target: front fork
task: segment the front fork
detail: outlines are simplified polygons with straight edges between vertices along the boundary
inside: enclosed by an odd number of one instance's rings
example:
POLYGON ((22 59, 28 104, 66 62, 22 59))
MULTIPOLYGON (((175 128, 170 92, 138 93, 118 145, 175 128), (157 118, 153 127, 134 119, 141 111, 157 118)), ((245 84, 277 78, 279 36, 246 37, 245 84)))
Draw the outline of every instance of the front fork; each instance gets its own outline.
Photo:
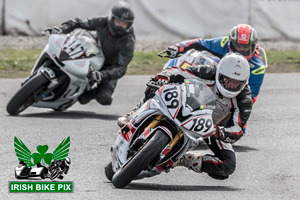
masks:
MULTIPOLYGON (((169 147, 173 148, 179 141, 183 136, 184 134, 182 130, 180 130, 176 136, 170 141, 169 146, 169 147)), ((144 129, 146 130, 148 128, 153 128, 151 129, 155 128, 164 117, 163 115, 159 115, 144 129)))
MULTIPOLYGON (((181 129, 178 133, 169 143, 164 149, 160 155, 160 157, 158 158, 153 166, 153 167, 163 159, 175 146, 184 136, 184 134, 182 130, 181 129)), ((164 117, 163 115, 159 115, 146 127, 145 131, 148 128, 155 128, 164 117)), ((173 166, 174 166, 174 163, 170 161, 161 166, 157 166, 157 168, 158 170, 168 172, 168 169, 173 166)))
POLYGON ((46 61, 35 71, 20 85, 22 86, 29 80, 33 77, 38 73, 40 72, 44 76, 50 81, 55 78, 56 78, 56 76, 53 70, 48 67, 50 66, 52 62, 48 60, 49 61, 46 61))

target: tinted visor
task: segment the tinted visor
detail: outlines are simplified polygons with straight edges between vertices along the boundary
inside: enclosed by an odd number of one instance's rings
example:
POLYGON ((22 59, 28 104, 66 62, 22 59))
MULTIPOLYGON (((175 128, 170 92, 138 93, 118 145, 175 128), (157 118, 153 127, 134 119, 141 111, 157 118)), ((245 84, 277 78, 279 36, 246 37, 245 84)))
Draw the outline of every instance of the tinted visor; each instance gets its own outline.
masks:
POLYGON ((232 40, 230 42, 231 51, 234 52, 235 52, 239 53, 244 56, 248 56, 252 54, 254 52, 255 48, 255 45, 257 44, 240 44, 232 40))
POLYGON ((230 78, 224 75, 220 74, 219 77, 219 81, 222 86, 227 90, 233 92, 239 91, 242 90, 246 83, 246 81, 241 81, 230 78))

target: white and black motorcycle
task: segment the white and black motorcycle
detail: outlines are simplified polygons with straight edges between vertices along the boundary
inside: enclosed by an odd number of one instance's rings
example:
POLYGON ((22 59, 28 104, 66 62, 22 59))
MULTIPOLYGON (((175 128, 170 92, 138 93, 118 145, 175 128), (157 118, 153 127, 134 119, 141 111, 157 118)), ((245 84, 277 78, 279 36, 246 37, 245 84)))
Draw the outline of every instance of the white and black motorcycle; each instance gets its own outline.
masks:
POLYGON ((67 109, 75 103, 77 102, 79 96, 86 90, 90 90, 95 83, 90 76, 90 72, 96 70, 100 70, 104 63, 104 56, 102 51, 99 47, 93 35, 88 31, 81 29, 76 29, 72 32, 68 34, 61 34, 61 30, 57 27, 48 28, 43 31, 43 35, 49 36, 49 41, 41 53, 34 66, 29 77, 22 83, 21 87, 10 100, 7 106, 7 112, 11 115, 16 115, 20 113, 30 106, 49 108, 58 111, 62 111, 67 109))
POLYGON ((160 174, 162 172, 167 172, 174 167, 174 163, 188 151, 196 147, 202 138, 206 138, 214 133, 212 114, 216 98, 211 89, 203 83, 194 79, 186 79, 184 83, 180 84, 170 84, 162 86, 156 91, 155 96, 144 103, 134 115, 132 120, 119 131, 115 143, 111 149, 112 160, 105 168, 106 177, 118 188, 124 188, 133 180, 149 177, 160 174))

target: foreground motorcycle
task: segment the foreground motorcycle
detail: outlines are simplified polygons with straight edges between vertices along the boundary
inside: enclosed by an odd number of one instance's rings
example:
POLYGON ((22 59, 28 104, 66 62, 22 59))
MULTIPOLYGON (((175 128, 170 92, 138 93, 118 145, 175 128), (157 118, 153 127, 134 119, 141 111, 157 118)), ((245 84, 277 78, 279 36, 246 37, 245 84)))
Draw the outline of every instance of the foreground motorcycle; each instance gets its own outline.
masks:
POLYGON ((87 31, 80 29, 76 29, 69 34, 61 34, 61 30, 57 27, 44 29, 43 34, 49 36, 49 41, 41 53, 34 66, 29 77, 22 83, 21 87, 10 100, 7 106, 7 112, 11 115, 16 115, 20 113, 30 106, 50 108, 56 111, 62 111, 67 109, 75 103, 76 103, 79 96, 86 90, 90 90, 95 83, 90 76, 90 72, 96 70, 100 70, 104 62, 104 56, 102 51, 97 45, 97 43, 93 35, 87 31))
MULTIPOLYGON (((115 143, 111 149, 112 160, 105 168, 106 177, 111 181, 116 188, 124 188, 133 180, 149 177, 160 174, 162 172, 167 172, 174 167, 174 163, 188 151, 192 149, 198 145, 200 139, 208 137, 214 133, 212 114, 216 97, 209 87, 197 80, 193 79, 186 79, 184 83, 180 84, 170 84, 162 86, 156 92, 154 97, 143 104, 134 115, 132 120, 119 131, 115 143)), ((148 86, 155 87, 151 82, 148 86)))

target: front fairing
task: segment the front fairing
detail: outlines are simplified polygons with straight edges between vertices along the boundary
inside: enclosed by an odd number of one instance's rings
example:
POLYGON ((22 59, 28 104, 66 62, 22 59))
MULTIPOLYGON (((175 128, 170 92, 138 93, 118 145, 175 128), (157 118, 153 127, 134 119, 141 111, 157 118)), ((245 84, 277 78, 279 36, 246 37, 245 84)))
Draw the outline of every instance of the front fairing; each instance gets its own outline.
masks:
POLYGON ((152 109, 158 109, 167 117, 171 120, 175 122, 177 126, 181 128, 191 139, 195 140, 201 137, 208 137, 214 131, 212 117, 212 107, 213 109, 216 98, 213 92, 203 83, 199 81, 195 80, 191 80, 180 85, 176 84, 172 85, 166 85, 160 88, 156 93, 155 97, 148 102, 148 107, 152 109))
POLYGON ((133 141, 136 141, 136 138, 143 138, 148 137, 143 134, 150 135, 155 132, 155 129, 160 128, 172 138, 177 135, 179 130, 183 130, 184 134, 179 149, 169 157, 167 159, 163 159, 164 155, 163 153, 169 152, 168 146, 162 153, 161 157, 163 160, 159 165, 167 164, 172 166, 172 162, 168 159, 174 158, 174 161, 185 152, 191 148, 195 147, 198 143, 198 139, 211 135, 214 130, 212 122, 212 109, 206 109, 190 110, 190 102, 187 102, 187 98, 196 98, 196 102, 204 106, 211 104, 215 97, 210 89, 206 86, 201 87, 195 86, 190 86, 188 83, 180 84, 166 85, 159 89, 154 97, 143 104, 134 115, 132 120, 118 132, 115 144, 112 149, 112 162, 113 170, 115 171, 127 161, 128 157, 128 150, 133 141), (168 120, 173 128, 168 130, 168 126, 160 125, 153 129, 144 129, 147 122, 152 121, 156 115, 162 115, 166 117, 164 120, 168 120))
MULTIPOLYGON (((130 123, 126 126, 128 126, 129 130, 125 133, 123 129, 122 129, 118 132, 115 144, 112 148, 111 155, 112 153, 112 163, 113 171, 117 171, 127 160, 129 156, 128 153, 129 148, 132 144, 132 142, 138 138, 141 139, 145 140, 151 135, 155 133, 157 129, 160 129, 160 127, 157 127, 153 129, 149 128, 144 131, 139 135, 137 130, 136 132, 136 127, 133 127, 131 123, 130 123)), ((153 111, 152 109, 152 113, 153 115, 153 111)))
POLYGON ((101 49, 98 47, 96 42, 92 35, 86 31, 81 29, 76 29, 69 34, 65 35, 54 34, 50 35, 49 40, 49 51, 50 55, 54 58, 54 62, 60 67, 62 62, 65 71, 69 73, 82 78, 86 77, 90 66, 95 70, 100 70, 103 65, 104 61, 104 55, 101 49))

